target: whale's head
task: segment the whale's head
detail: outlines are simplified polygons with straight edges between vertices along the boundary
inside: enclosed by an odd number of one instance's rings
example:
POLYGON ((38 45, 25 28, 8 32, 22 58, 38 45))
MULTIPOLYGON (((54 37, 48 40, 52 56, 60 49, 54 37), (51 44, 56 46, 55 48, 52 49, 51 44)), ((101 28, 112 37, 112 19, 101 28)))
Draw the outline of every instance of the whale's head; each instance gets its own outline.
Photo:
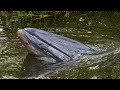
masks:
POLYGON ((71 39, 55 34, 54 34, 50 32, 46 32, 46 31, 34 28, 23 28, 25 29, 21 29, 17 31, 17 35, 24 44, 25 47, 27 48, 28 52, 36 55, 41 57, 45 59, 47 59, 47 61, 51 61, 49 60, 56 62, 67 61, 75 59, 77 59, 82 55, 80 54, 85 53, 91 49, 91 48, 81 43, 71 39))
POLYGON ((38 44, 39 44, 39 40, 36 38, 35 37, 35 36, 34 32, 31 31, 33 30, 29 28, 29 29, 24 28, 26 29, 21 29, 17 31, 17 35, 23 43, 24 45, 27 49, 29 53, 37 55, 39 54, 38 49, 38 48, 34 46, 38 44), (29 32, 33 32, 32 33, 31 35, 29 32))
POLYGON ((70 57, 66 54, 57 48, 56 46, 49 42, 50 40, 46 38, 49 38, 50 33, 51 34, 53 34, 42 30, 41 30, 33 28, 23 28, 25 29, 21 29, 17 31, 17 35, 23 43, 26 48, 28 51, 28 53, 35 54, 35 55, 40 57, 44 59, 48 59, 45 61, 54 62, 60 62, 64 60, 62 59, 70 59, 70 57))

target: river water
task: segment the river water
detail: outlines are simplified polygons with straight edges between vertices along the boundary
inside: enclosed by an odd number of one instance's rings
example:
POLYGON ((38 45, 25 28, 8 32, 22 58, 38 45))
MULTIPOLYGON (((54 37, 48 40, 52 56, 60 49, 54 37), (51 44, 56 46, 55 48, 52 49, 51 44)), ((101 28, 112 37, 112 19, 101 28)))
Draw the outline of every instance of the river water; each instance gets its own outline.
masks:
POLYGON ((68 62, 67 63, 49 64, 50 65, 41 62, 41 61, 36 59, 35 56, 28 54, 27 51, 24 46, 16 35, 16 31, 20 28, 24 28, 21 26, 27 27, 29 27, 23 25, 11 28, 8 29, 10 30, 5 29, 3 24, 1 24, 0 33, 0 78, 4 79, 14 79, 25 78, 29 79, 33 78, 40 79, 102 79, 106 78, 109 79, 113 79, 120 78, 120 38, 119 34, 120 32, 119 28, 120 26, 119 21, 118 21, 120 17, 116 17, 116 15, 102 17, 105 15, 101 15, 101 17, 95 16, 94 15, 95 19, 91 16, 88 22, 90 24, 86 25, 85 24, 85 20, 80 14, 76 14, 74 15, 69 17, 68 16, 66 20, 55 21, 52 26, 44 27, 38 25, 32 26, 33 25, 29 26, 30 27, 38 28, 51 32, 70 38, 90 46, 90 47, 100 51, 104 53, 96 53, 89 55, 84 55, 80 60, 68 62))

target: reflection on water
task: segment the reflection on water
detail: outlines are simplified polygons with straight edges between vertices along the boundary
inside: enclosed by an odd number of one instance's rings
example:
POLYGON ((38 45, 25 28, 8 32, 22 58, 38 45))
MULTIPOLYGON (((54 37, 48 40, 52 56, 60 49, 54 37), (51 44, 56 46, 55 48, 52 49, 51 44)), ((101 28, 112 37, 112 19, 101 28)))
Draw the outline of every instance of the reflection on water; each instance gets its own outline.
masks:
MULTIPOLYGON (((104 28, 99 26, 100 27, 88 26, 84 27, 80 27, 74 26, 76 22, 77 21, 70 21, 67 23, 71 23, 70 26, 53 27, 49 27, 45 29, 43 28, 44 30, 59 34, 60 35, 73 39, 82 43, 86 44, 97 51, 98 52, 95 52, 90 55, 83 55, 80 59, 80 60, 64 63, 52 64, 48 64, 43 61, 38 60, 34 55, 28 54, 25 48, 16 35, 16 31, 19 30, 15 28, 7 30, 2 28, 0 28, 0 78, 59 78, 89 78, 93 79, 102 78, 120 78, 120 71, 119 73, 120 67, 120 60, 119 62, 120 54, 120 46, 119 33, 118 28, 119 30, 119 24, 117 29, 111 24, 107 27, 106 25, 104 28)), ((78 16, 76 17, 80 17, 82 16, 78 16)), ((19 27, 17 28, 21 28, 23 27, 19 27)), ((35 27, 37 28, 41 27, 39 26, 40 27, 35 27)))
POLYGON ((48 63, 47 63, 44 61, 42 61, 38 59, 33 55, 32 54, 28 54, 24 60, 23 65, 22 63, 21 74, 20 78, 34 78, 42 74, 42 75, 46 75, 48 73, 53 72, 57 70, 62 70, 70 66, 70 63, 73 64, 73 62, 69 62, 65 63, 63 62, 54 64, 48 63))
POLYGON ((35 56, 31 54, 28 54, 24 60, 24 62, 23 62, 21 71, 22 73, 21 72, 21 77, 27 77, 36 75, 37 72, 38 74, 39 70, 40 72, 43 66, 44 68, 44 64, 41 63, 43 62, 35 58, 35 56))

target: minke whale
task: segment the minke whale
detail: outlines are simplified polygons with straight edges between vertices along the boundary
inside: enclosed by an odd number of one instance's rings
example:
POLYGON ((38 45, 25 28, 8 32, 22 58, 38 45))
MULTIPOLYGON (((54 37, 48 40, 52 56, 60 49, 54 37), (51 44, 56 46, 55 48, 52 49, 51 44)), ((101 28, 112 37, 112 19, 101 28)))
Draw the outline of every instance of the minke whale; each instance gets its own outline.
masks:
POLYGON ((21 29, 17 31, 17 35, 23 43, 26 48, 27 48, 28 52, 28 53, 35 54, 35 55, 40 57, 40 59, 48 62, 55 63, 60 62, 80 59, 80 57, 84 54, 86 54, 90 52, 88 51, 93 51, 93 49, 86 45, 83 45, 85 44, 79 42, 63 36, 58 35, 53 33, 38 29, 34 28, 23 28, 25 29, 21 29))

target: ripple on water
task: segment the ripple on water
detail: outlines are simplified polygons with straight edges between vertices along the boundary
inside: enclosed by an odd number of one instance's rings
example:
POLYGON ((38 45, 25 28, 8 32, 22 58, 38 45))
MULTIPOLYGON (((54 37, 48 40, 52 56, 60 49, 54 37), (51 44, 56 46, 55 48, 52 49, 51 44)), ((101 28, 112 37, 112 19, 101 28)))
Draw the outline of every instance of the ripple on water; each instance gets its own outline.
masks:
MULTIPOLYGON (((79 33, 75 34, 73 31, 75 30, 73 30, 69 32, 69 30, 64 30, 62 31, 63 37, 64 35, 69 37, 72 38, 74 37, 80 40, 81 41, 85 41, 83 42, 88 44, 87 45, 96 50, 100 52, 98 54, 84 55, 80 60, 69 63, 65 63, 60 65, 57 65, 57 64, 50 67, 46 68, 46 72, 43 69, 43 72, 39 73, 37 76, 33 77, 27 77, 30 78, 43 79, 45 78, 50 79, 49 75, 50 76, 52 76, 56 78, 55 75, 56 74, 58 79, 59 78, 60 78, 64 76, 65 73, 66 75, 65 79, 66 78, 76 78, 80 76, 77 76, 78 75, 82 76, 83 74, 84 73, 88 74, 86 73, 92 71, 99 69, 99 64, 100 62, 108 60, 108 56, 109 57, 113 55, 114 52, 114 54, 119 53, 120 49, 119 50, 120 42, 114 40, 109 38, 106 38, 106 35, 100 35, 99 33, 99 35, 93 32, 91 32, 87 30, 77 31, 80 33, 78 34, 79 33), (67 71, 73 72, 73 73, 79 72, 76 76, 74 75, 76 74, 73 74, 71 77, 71 73, 66 73, 68 72, 64 70, 69 70, 67 71), (85 69, 86 71, 87 72, 83 72, 83 73, 80 71, 81 69, 81 67, 85 69), (68 32, 71 34, 65 33, 63 34, 63 32, 68 32), (70 71, 70 68, 73 68, 73 71, 70 71), (66 72, 62 73, 60 72, 61 70, 66 72), (75 67, 80 68, 79 70, 74 69, 77 68, 75 67), (92 66, 91 65, 95 64, 96 62, 96 65, 92 66), (57 69, 57 67, 58 67, 60 68, 57 69), (43 74, 41 73, 45 73, 46 74, 43 74), (86 39, 84 40, 81 39, 86 39), (54 72, 59 72, 57 73, 54 72), (67 67, 68 65, 68 69, 67 67), (55 69, 56 68, 56 71, 55 69)), ((88 78, 94 79, 98 79, 98 76, 93 74, 88 78)), ((59 29, 56 29, 56 34, 57 32, 61 32, 61 31, 60 27, 59 29)))
POLYGON ((2 43, 7 42, 8 38, 5 34, 5 33, 1 31, 0 34, 0 43, 2 43))
POLYGON ((0 78, 1 79, 20 79, 13 76, 5 75, 7 76, 2 76, 2 78, 0 78))
POLYGON ((0 78, 6 79, 17 78, 19 76, 20 72, 22 66, 21 65, 23 62, 27 54, 26 51, 18 38, 19 37, 15 37, 13 34, 5 33, 2 31, 0 33, 0 78))
MULTIPOLYGON (((108 51, 110 52, 107 52, 99 54, 83 55, 80 60, 66 63, 50 65, 46 66, 46 65, 41 68, 36 70, 42 70, 36 74, 35 77, 32 77, 33 73, 30 77, 25 77, 29 79, 31 78, 40 79, 50 79, 49 75, 54 77, 54 74, 56 74, 58 79, 63 77, 66 74, 65 78, 76 78, 85 74, 85 73, 99 69, 99 65, 98 63, 102 61, 108 60, 108 57, 112 56, 111 53, 114 53, 114 55, 120 53, 120 42, 118 42, 112 39, 108 38, 105 38, 109 36, 94 33, 94 32, 85 29, 69 28, 57 28, 56 31, 53 27, 53 29, 49 29, 49 31, 59 33, 63 35, 63 36, 67 36, 73 39, 77 40, 86 44, 92 48, 101 52, 108 51), (61 71, 66 71, 63 73, 59 72, 61 71), (71 67, 73 70, 70 71, 71 67), (87 72, 84 72, 84 68, 85 70, 87 72), (94 64, 96 63, 96 65, 94 65, 92 64, 94 64), (81 68, 83 68, 83 72, 82 70, 81 68), (75 68, 77 67, 78 69, 75 68), (69 70, 69 74, 68 72, 69 70), (72 72, 74 73, 71 73, 72 72)), ((2 76, 2 78, 16 78, 14 72, 17 71, 15 72, 19 71, 22 66, 27 55, 27 51, 26 50, 18 38, 13 35, 12 33, 7 36, 6 35, 2 30, 0 33, 0 69, 1 73, 0 76, 2 76), (2 70, 4 71, 1 71, 2 70)), ((28 58, 27 64, 31 63, 33 64, 31 69, 30 67, 30 65, 26 66, 28 67, 32 70, 34 65, 35 68, 35 65, 34 62, 29 62, 30 58, 28 58)), ((96 79, 98 78, 96 74, 95 76, 93 73, 93 75, 88 78, 94 79, 96 79)), ((36 66, 38 69, 39 67, 36 64, 36 66)), ((33 58, 32 56, 31 58, 33 58)))

